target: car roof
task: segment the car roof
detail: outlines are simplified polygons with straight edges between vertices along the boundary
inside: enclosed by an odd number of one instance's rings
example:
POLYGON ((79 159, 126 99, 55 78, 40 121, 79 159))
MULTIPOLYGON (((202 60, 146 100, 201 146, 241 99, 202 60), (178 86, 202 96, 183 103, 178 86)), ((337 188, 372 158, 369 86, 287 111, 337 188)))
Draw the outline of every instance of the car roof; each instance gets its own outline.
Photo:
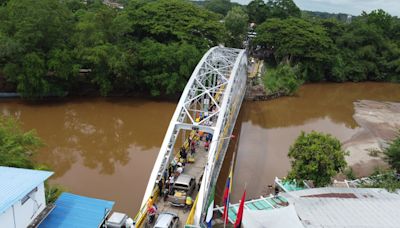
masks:
POLYGON ((174 217, 178 216, 177 215, 173 213, 167 212, 166 212, 159 214, 159 215, 155 225, 155 228, 165 228, 169 226, 174 217))
POLYGON ((180 174, 175 182, 175 184, 179 184, 188 185, 191 179, 193 178, 195 178, 189 175, 184 174, 180 174))

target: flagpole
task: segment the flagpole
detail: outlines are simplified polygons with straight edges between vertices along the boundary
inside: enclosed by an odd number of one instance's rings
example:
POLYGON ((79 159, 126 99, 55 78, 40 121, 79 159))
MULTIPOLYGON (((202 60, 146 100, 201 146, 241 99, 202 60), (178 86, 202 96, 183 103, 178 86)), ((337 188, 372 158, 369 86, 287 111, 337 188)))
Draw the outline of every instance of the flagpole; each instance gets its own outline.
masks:
MULTIPOLYGON (((235 149, 234 152, 231 162, 230 171, 229 170, 228 179, 230 175, 232 172, 232 176, 231 176, 229 188, 227 200, 228 203, 225 203, 229 205, 227 205, 226 214, 225 213, 223 220, 224 218, 224 228, 226 228, 226 223, 228 218, 229 210, 230 195, 232 187, 233 179, 233 168, 235 159, 236 151, 235 149)), ((235 148, 236 150, 236 145, 237 141, 235 144, 235 148)))

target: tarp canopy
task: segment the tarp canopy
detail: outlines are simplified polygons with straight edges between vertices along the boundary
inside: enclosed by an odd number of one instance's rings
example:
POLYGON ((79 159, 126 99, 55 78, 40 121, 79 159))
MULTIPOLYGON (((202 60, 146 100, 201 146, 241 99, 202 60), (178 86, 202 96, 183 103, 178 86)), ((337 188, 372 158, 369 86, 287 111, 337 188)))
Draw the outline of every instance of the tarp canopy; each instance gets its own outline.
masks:
POLYGON ((293 205, 288 205, 290 206, 275 209, 273 210, 249 210, 245 209, 242 222, 244 228, 288 228, 286 227, 295 228, 304 228, 297 215, 295 209, 293 205))
POLYGON ((39 226, 41 228, 52 228, 56 227, 61 228, 68 228, 72 227, 76 228, 99 227, 103 222, 108 213, 110 212, 115 202, 98 199, 86 197, 81 196, 69 193, 62 193, 55 203, 55 208, 48 216, 39 226))

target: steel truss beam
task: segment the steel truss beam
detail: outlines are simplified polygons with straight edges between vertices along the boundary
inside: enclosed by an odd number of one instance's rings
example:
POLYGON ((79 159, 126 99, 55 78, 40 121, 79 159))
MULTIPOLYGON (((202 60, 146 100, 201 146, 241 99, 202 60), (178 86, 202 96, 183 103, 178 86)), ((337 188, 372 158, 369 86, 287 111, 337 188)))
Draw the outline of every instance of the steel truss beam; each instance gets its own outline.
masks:
POLYGON ((204 215, 205 205, 206 199, 209 194, 209 187, 215 182, 220 170, 220 160, 223 160, 229 139, 219 143, 219 138, 225 137, 230 135, 233 129, 243 98, 245 90, 247 67, 247 58, 244 50, 220 47, 213 47, 205 54, 196 67, 183 92, 169 126, 159 153, 151 174, 142 203, 142 207, 150 197, 155 186, 156 180, 160 178, 163 172, 167 167, 174 155, 173 150, 176 141, 180 130, 191 130, 196 129, 213 134, 213 141, 210 145, 208 157, 208 162, 205 168, 204 174, 195 213, 195 226, 199 226, 204 215))

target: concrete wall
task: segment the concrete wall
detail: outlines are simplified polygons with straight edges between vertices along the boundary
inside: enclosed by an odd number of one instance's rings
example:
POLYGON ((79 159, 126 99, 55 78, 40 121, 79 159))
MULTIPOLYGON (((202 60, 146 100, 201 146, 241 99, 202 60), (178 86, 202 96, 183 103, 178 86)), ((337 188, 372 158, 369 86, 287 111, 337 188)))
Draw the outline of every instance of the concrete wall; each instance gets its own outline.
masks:
POLYGON ((46 206, 45 200, 44 189, 44 184, 42 183, 37 187, 37 191, 30 194, 30 198, 22 204, 22 198, 18 201, 2 215, 0 215, 0 227, 23 228, 27 227, 46 206), (15 219, 14 218, 15 215, 15 219), (15 224, 14 223, 15 220, 15 224))
POLYGON ((5 213, 0 214, 0 227, 8 228, 12 228, 15 227, 14 224, 13 208, 11 207, 4 212, 5 213))

